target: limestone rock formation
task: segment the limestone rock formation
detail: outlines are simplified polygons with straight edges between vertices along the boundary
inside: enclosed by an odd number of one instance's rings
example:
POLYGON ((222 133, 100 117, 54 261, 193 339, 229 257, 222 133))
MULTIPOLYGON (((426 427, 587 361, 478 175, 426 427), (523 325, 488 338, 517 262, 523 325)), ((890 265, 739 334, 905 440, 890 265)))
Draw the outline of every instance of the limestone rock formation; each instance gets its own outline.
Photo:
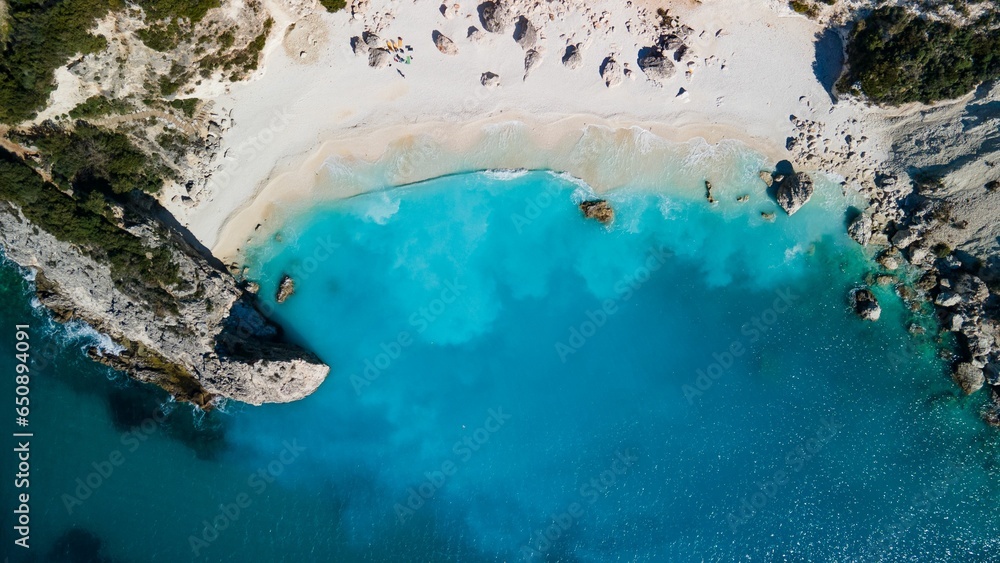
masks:
POLYGON ((579 206, 585 217, 589 219, 594 219, 604 224, 609 224, 613 222, 614 218, 614 211, 606 200, 600 199, 581 202, 579 206))
POLYGON ((489 32, 501 34, 506 32, 513 19, 513 17, 508 7, 502 2, 487 1, 479 6, 480 19, 484 29, 489 32))
POLYGON ((776 194, 777 203, 784 209, 788 215, 792 215, 802 207, 811 197, 814 191, 814 186, 811 178, 805 171, 783 177, 779 185, 776 194))
POLYGON ((520 16, 515 24, 514 37, 515 41, 525 50, 532 49, 536 44, 538 40, 538 30, 525 16, 520 16))
POLYGON ((871 321, 876 321, 880 318, 881 312, 881 308, 872 292, 866 288, 859 288, 852 292, 853 309, 860 318, 871 321))
POLYGON ((330 369, 311 353, 276 339, 277 329, 257 310, 253 299, 241 290, 236 280, 223 268, 205 259, 178 235, 161 229, 148 220, 134 220, 129 230, 150 245, 168 248, 185 283, 164 289, 163 299, 171 304, 159 309, 141 295, 125 292, 113 281, 109 267, 32 225, 15 206, 0 201, 0 245, 10 260, 36 271, 37 299, 54 313, 58 320, 80 319, 107 335, 124 349, 120 354, 91 355, 97 360, 128 373, 136 379, 161 386, 179 399, 210 409, 217 397, 226 397, 252 404, 295 401, 312 393, 325 379, 330 369))

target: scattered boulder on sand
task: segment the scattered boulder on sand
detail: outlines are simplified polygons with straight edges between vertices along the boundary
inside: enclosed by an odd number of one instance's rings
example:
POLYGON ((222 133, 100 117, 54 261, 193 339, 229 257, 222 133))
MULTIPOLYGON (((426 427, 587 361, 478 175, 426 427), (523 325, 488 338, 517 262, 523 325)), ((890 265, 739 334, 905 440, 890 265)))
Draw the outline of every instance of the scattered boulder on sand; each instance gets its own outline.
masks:
POLYGON ((376 34, 370 31, 364 31, 362 34, 362 39, 369 48, 374 49, 380 48, 383 44, 381 38, 376 34))
POLYGON ((525 50, 533 48, 538 40, 538 30, 526 17, 520 16, 515 23, 514 36, 515 41, 525 50))
POLYGON ((281 280, 276 295, 276 299, 277 303, 284 303, 295 291, 295 286, 294 281, 289 275, 284 275, 281 280))
POLYGON ((467 33, 467 39, 475 43, 480 43, 486 37, 482 30, 474 26, 470 26, 467 33))
POLYGON ((638 60, 638 64, 640 68, 650 80, 657 83, 661 83, 670 78, 676 73, 676 69, 673 63, 659 50, 649 49, 650 52, 638 60))
POLYGON ((458 16, 461 7, 460 4, 454 3, 450 4, 446 2, 440 6, 439 10, 443 16, 447 19, 451 20, 458 16))
POLYGON ((618 86, 622 83, 624 77, 621 65, 615 60, 613 56, 607 56, 604 60, 601 66, 600 73, 602 78, 608 88, 612 88, 618 86))
POLYGON ((500 76, 492 72, 484 72, 481 77, 481 84, 485 87, 490 89, 494 89, 500 86, 500 76))
POLYGON ((479 5, 479 12, 482 25, 485 30, 492 33, 505 33, 513 18, 508 8, 504 5, 497 2, 489 1, 479 5))
POLYGON ((355 55, 362 56, 368 54, 369 48, 368 44, 364 42, 362 38, 358 36, 351 37, 351 46, 353 51, 355 55))
POLYGON ((562 60, 563 64, 568 68, 572 70, 578 69, 583 63, 583 59, 580 44, 568 45, 562 60))
POLYGON ((526 54, 524 62, 524 73, 523 80, 526 80, 533 69, 537 67, 542 61, 542 53, 537 49, 530 49, 526 54))
POLYGON ((803 172, 789 175, 783 178, 778 187, 776 197, 778 204, 785 210, 788 215, 792 215, 802 207, 811 197, 814 191, 813 181, 807 173, 803 172))
POLYGON ((458 55, 458 48, 452 40, 438 31, 435 30, 432 34, 435 45, 442 54, 449 55, 458 55))
POLYGON ((847 231, 850 237, 864 247, 870 242, 872 235, 873 223, 870 215, 862 213, 855 217, 848 226, 847 231))
POLYGON ((880 318, 881 312, 881 308, 872 292, 866 288, 859 288, 852 291, 852 299, 854 312, 862 319, 872 321, 876 321, 880 318))
POLYGON ((604 224, 610 224, 614 219, 614 211, 606 200, 600 199, 581 202, 579 206, 585 217, 589 219, 594 219, 604 224))
POLYGON ((387 49, 380 48, 370 50, 369 55, 369 65, 370 67, 379 69, 387 67, 393 58, 387 49))
POLYGON ((956 384, 962 389, 965 394, 971 394, 979 390, 984 385, 985 381, 983 370, 970 363, 965 362, 957 364, 953 372, 952 377, 956 384))

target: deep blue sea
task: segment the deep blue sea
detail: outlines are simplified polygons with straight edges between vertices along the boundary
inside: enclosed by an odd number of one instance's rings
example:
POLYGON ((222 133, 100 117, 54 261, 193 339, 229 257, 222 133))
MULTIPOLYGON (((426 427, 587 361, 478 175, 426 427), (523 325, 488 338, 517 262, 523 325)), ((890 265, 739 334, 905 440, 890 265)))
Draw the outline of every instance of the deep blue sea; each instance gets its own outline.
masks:
POLYGON ((332 366, 332 374, 315 394, 298 403, 252 407, 232 402, 204 416, 85 358, 100 336, 82 325, 59 326, 33 305, 29 273, 6 263, 0 271, 0 366, 4 370, 5 434, 13 432, 14 324, 29 323, 35 355, 32 388, 31 550, 13 548, 12 443, 3 457, 3 547, 13 561, 566 561, 998 561, 998 434, 978 420, 984 394, 963 398, 951 382, 932 336, 910 336, 910 322, 935 329, 929 310, 913 312, 887 287, 875 289, 884 311, 878 323, 860 322, 848 308, 847 294, 871 269, 862 249, 844 235, 845 212, 853 202, 832 179, 819 178, 817 196, 790 218, 772 204, 756 174, 764 161, 747 152, 714 178, 717 206, 706 203, 700 177, 667 179, 661 189, 620 188, 605 194, 617 213, 610 227, 583 218, 576 205, 592 193, 580 181, 552 172, 471 172, 289 211, 279 231, 260 237, 247 255, 250 278, 260 281, 262 305, 293 340, 309 347, 332 366), (271 299, 282 274, 293 275, 297 292, 281 306, 271 299), (774 223, 762 219, 761 212, 778 212, 774 223))

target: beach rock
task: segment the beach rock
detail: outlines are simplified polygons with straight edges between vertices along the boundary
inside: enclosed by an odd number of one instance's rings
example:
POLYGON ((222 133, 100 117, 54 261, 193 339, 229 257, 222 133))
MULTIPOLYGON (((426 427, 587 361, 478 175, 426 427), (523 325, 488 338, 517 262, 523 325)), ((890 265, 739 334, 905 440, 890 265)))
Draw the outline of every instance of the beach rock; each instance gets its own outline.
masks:
POLYGON ((475 43, 480 43, 485 37, 483 31, 474 26, 470 26, 467 33, 467 39, 475 43))
POLYGON ((443 16, 447 19, 451 20, 458 16, 460 9, 460 4, 455 3, 451 4, 445 3, 440 6, 439 10, 443 16))
POLYGON ((352 49, 354 54, 360 56, 367 56, 369 51, 369 47, 360 36, 355 36, 351 38, 351 43, 352 49))
POLYGON ((576 44, 567 46, 565 53, 562 59, 563 65, 572 70, 578 69, 583 63, 583 59, 581 51, 581 44, 576 44))
POLYGON ((677 35, 672 34, 661 38, 660 42, 663 49, 669 51, 673 51, 680 48, 684 45, 683 40, 677 35))
POLYGON ((749 197, 751 197, 747 194, 743 194, 745 195, 738 196, 735 200, 740 203, 745 203, 749 201, 749 197))
POLYGON ((652 82, 660 83, 672 77, 676 73, 676 69, 673 63, 660 51, 651 49, 650 53, 638 60, 638 64, 640 68, 652 82))
POLYGON ((952 377, 955 382, 963 391, 967 395, 971 394, 981 389, 985 382, 983 370, 967 362, 957 364, 953 372, 952 377))
POLYGON ((487 72, 482 74, 481 79, 481 84, 485 87, 490 89, 494 89, 500 86, 500 77, 496 74, 491 72, 487 72))
POLYGON ((542 53, 537 49, 531 49, 525 54, 524 65, 524 73, 523 80, 526 80, 534 68, 541 64, 542 60, 542 53))
POLYGON ((289 275, 284 275, 281 280, 276 294, 276 301, 280 304, 285 302, 295 291, 295 286, 294 281, 289 275))
POLYGON ((873 224, 871 216, 863 213, 854 218, 849 225, 847 231, 850 237, 864 247, 870 242, 873 228, 873 224))
POLYGON ((246 283, 245 290, 248 294, 254 295, 258 294, 260 288, 258 283, 250 281, 246 283))
POLYGON ((489 32, 501 34, 506 32, 513 18, 507 6, 498 2, 488 1, 479 6, 480 19, 484 29, 489 32))
POLYGON ((520 16, 515 23, 514 36, 515 42, 525 50, 528 50, 535 46, 538 40, 538 30, 526 17, 520 16))
POLYGON ((942 307, 948 308, 956 306, 962 302, 962 297, 959 295, 950 291, 943 291, 935 298, 935 304, 942 307))
POLYGON ((392 57, 388 50, 381 48, 371 49, 369 53, 369 66, 373 68, 380 69, 387 67, 392 60, 392 57))
POLYGON ((986 283, 977 276, 965 273, 961 273, 958 277, 953 285, 954 291, 960 295, 967 301, 971 303, 984 303, 989 296, 989 289, 986 283))
POLYGON ((711 204, 718 203, 714 197, 713 192, 713 185, 709 180, 705 180, 706 196, 707 201, 711 204))
POLYGON ((762 219, 768 222, 774 222, 776 218, 776 217, 775 213, 767 212, 761 212, 761 215, 762 219))
POLYGON ((878 264, 887 270, 893 271, 899 268, 899 263, 897 257, 898 253, 891 251, 886 251, 880 254, 876 260, 878 264))
POLYGON ((904 249, 917 240, 919 239, 920 234, 910 227, 904 227, 893 234, 891 241, 893 245, 900 249, 904 249))
POLYGON ((860 318, 874 322, 880 319, 881 309, 873 293, 867 287, 853 290, 852 297, 854 311, 860 318))
POLYGON ((764 183, 765 183, 768 188, 772 187, 774 182, 774 178, 771 172, 767 171, 760 171, 759 176, 764 183))
POLYGON ((449 55, 458 55, 458 48, 452 40, 438 31, 434 31, 432 34, 435 45, 442 54, 449 55))
POLYGON ((380 48, 383 44, 382 39, 375 33, 370 31, 366 31, 362 33, 362 39, 365 43, 370 49, 375 49, 380 48))
POLYGON ((604 224, 610 224, 614 219, 614 212, 606 200, 600 199, 596 200, 583 201, 579 206, 585 217, 589 219, 594 219, 604 224))
POLYGON ((811 197, 814 191, 814 186, 811 178, 806 172, 800 172, 783 178, 778 187, 776 198, 779 205, 785 210, 788 215, 792 215, 802 207, 811 197))
POLYGON ((622 67, 612 56, 608 56, 604 60, 601 66, 600 71, 601 76, 604 80, 607 87, 611 88, 619 86, 622 82, 624 77, 622 67))

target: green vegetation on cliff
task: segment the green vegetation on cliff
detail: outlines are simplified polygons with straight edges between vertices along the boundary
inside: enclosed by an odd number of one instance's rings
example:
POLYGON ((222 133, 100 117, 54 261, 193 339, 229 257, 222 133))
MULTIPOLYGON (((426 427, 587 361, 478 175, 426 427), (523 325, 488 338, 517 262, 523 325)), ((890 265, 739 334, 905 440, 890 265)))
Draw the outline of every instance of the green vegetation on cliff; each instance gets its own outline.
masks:
POLYGON ((847 49, 849 67, 838 86, 841 91, 848 91, 856 86, 874 103, 896 105, 916 101, 926 103, 961 97, 974 89, 979 83, 1000 77, 1000 17, 995 10, 964 26, 923 18, 902 7, 881 7, 859 22, 850 37, 847 49))
POLYGON ((180 283, 179 272, 167 249, 146 246, 140 238, 119 227, 104 215, 89 208, 86 202, 78 200, 62 191, 55 185, 46 181, 29 165, 10 153, 0 149, 0 199, 17 205, 28 220, 60 240, 75 245, 97 261, 109 265, 114 283, 123 291, 131 295, 142 296, 151 303, 169 303, 169 296, 161 289, 180 283))
POLYGON ((44 162, 51 170, 53 180, 66 188, 85 195, 95 191, 106 194, 126 194, 134 190, 155 194, 162 186, 167 170, 159 161, 140 150, 123 134, 104 130, 81 121, 71 131, 48 124, 34 128, 30 132, 11 135, 15 139, 38 148, 44 162))

